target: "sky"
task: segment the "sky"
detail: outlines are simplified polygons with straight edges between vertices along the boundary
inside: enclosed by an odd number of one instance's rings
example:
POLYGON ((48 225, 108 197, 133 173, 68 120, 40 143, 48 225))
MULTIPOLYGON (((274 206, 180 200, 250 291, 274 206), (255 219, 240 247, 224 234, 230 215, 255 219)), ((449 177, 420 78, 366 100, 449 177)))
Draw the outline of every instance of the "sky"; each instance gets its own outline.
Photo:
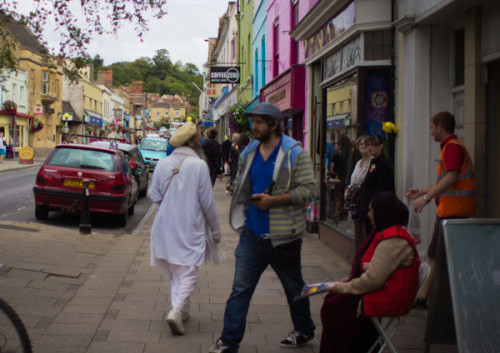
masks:
MULTIPOLYGON (((143 34, 143 42, 138 38, 132 26, 122 28, 116 37, 95 37, 89 48, 89 53, 92 58, 97 54, 103 59, 105 66, 124 61, 130 62, 141 57, 153 58, 157 50, 164 49, 168 50, 170 58, 173 62, 191 63, 196 65, 203 73, 203 64, 207 61, 208 51, 208 43, 204 40, 213 37, 217 37, 219 18, 223 16, 228 6, 228 0, 167 0, 167 15, 161 20, 149 20, 149 31, 143 34)), ((56 35, 48 29, 45 39, 49 44, 57 40, 56 35)), ((21 6, 30 6, 31 0, 27 1, 20 1, 21 6)))

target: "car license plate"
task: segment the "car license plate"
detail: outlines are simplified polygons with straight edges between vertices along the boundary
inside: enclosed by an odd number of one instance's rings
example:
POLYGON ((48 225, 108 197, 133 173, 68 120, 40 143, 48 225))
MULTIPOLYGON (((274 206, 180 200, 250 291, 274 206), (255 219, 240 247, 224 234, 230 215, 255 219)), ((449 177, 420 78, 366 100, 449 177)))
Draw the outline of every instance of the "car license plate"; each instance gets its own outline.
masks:
MULTIPOLYGON (((83 187, 82 181, 81 180, 73 179, 64 179, 64 186, 79 187, 83 187)), ((95 185, 93 181, 90 181, 89 186, 89 188, 94 188, 95 185)))

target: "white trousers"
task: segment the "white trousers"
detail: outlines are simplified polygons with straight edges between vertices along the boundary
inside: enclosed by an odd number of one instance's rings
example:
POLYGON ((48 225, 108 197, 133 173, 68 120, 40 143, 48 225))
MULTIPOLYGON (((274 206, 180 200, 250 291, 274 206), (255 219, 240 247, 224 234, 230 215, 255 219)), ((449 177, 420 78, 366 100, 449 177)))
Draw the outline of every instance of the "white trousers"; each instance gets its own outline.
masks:
POLYGON ((166 280, 169 282, 171 298, 171 305, 173 309, 179 312, 189 312, 189 301, 191 296, 195 290, 198 278, 198 266, 185 266, 172 264, 162 260, 162 267, 164 270, 166 280))

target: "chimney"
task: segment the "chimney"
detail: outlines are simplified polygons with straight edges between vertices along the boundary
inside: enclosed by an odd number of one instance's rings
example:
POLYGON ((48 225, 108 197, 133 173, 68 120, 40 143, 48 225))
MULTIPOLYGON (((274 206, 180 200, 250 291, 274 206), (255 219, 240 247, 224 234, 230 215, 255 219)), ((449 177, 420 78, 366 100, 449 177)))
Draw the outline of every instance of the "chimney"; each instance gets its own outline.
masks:
POLYGON ((105 75, 105 80, 104 84, 108 87, 112 87, 113 85, 113 71, 112 66, 108 66, 105 75))

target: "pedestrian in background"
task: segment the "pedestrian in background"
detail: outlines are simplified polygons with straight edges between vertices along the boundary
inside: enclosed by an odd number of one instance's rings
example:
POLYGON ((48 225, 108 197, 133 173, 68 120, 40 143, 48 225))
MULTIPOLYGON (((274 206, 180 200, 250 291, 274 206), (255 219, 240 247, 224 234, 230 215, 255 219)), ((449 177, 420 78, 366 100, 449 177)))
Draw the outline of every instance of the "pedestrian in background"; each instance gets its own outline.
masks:
POLYGON ((216 139, 218 133, 216 127, 212 127, 207 129, 205 133, 206 139, 200 144, 203 148, 206 161, 209 167, 211 181, 213 187, 217 176, 221 174, 221 147, 216 139))
POLYGON ((435 197, 437 204, 437 214, 432 239, 427 252, 428 260, 431 270, 429 279, 419 295, 415 305, 416 309, 427 309, 427 297, 430 290, 435 269, 435 263, 437 256, 445 256, 444 252, 442 220, 453 218, 466 218, 475 216, 475 182, 474 171, 471 158, 463 142, 454 134, 456 122, 454 116, 447 111, 438 113, 431 117, 430 124, 430 133, 436 142, 440 143, 441 152, 437 169, 437 181, 436 185, 419 188, 411 188, 407 190, 407 197, 414 201, 413 206, 415 212, 420 213, 425 206, 435 197))
POLYGON ((232 143, 231 147, 228 161, 230 166, 230 177, 229 184, 226 191, 229 192, 233 192, 234 183, 238 169, 239 156, 240 154, 238 143, 240 135, 239 133, 235 133, 232 137, 232 143))
POLYGON ((3 132, 0 132, 0 163, 3 163, 3 160, 6 155, 6 141, 3 132))
POLYGON ((243 338, 246 324, 246 318, 252 296, 262 273, 270 265, 278 276, 286 294, 294 329, 279 343, 283 347, 299 347, 313 340, 315 327, 311 318, 309 298, 294 300, 301 292, 304 285, 301 269, 301 257, 302 235, 306 227, 306 203, 318 194, 313 171, 313 166, 308 153, 303 150, 300 143, 283 134, 281 126, 282 114, 278 107, 266 102, 258 104, 248 115, 252 120, 252 132, 255 140, 250 143, 240 155, 237 186, 232 200, 230 212, 230 226, 241 235, 235 253, 236 265, 232 292, 226 304, 222 334, 210 351, 212 353, 236 353, 243 338))
POLYGON ((230 175, 230 167, 228 161, 232 143, 229 137, 230 136, 225 135, 224 140, 221 144, 221 155, 223 163, 224 169, 224 173, 225 177, 230 175))
POLYGON ((355 241, 356 249, 359 249, 364 240, 366 230, 363 228, 364 224, 360 221, 360 217, 357 217, 357 206, 361 189, 369 169, 371 163, 372 157, 369 152, 368 143, 368 135, 362 135, 357 140, 357 146, 356 150, 358 150, 361 157, 356 163, 353 171, 350 177, 350 182, 344 193, 344 199, 345 201, 344 206, 351 214, 354 225, 355 241))
POLYGON ((356 242, 356 251, 366 238, 372 227, 371 223, 368 217, 368 206, 373 196, 380 191, 384 191, 395 192, 394 177, 394 172, 392 162, 387 158, 383 152, 384 148, 384 144, 382 138, 377 135, 370 135, 367 140, 369 153, 372 157, 367 174, 360 190, 358 202, 356 210, 357 220, 359 227, 359 233, 356 242))
POLYGON ((250 142, 250 140, 249 136, 245 133, 241 133, 239 138, 238 141, 238 149, 241 154, 243 151, 250 142))
POLYGON ((209 170, 205 161, 200 157, 203 152, 196 127, 192 122, 187 122, 175 132, 169 143, 176 147, 171 155, 160 160, 156 166, 149 194, 150 199, 159 206, 151 231, 151 265, 163 268, 165 276, 169 283, 172 307, 167 317, 167 322, 171 328, 173 334, 180 335, 185 333, 183 322, 189 318, 189 300, 195 289, 198 278, 198 269, 204 262, 207 250, 207 241, 213 240, 216 244, 220 239, 220 230, 216 205, 210 180, 209 170))

